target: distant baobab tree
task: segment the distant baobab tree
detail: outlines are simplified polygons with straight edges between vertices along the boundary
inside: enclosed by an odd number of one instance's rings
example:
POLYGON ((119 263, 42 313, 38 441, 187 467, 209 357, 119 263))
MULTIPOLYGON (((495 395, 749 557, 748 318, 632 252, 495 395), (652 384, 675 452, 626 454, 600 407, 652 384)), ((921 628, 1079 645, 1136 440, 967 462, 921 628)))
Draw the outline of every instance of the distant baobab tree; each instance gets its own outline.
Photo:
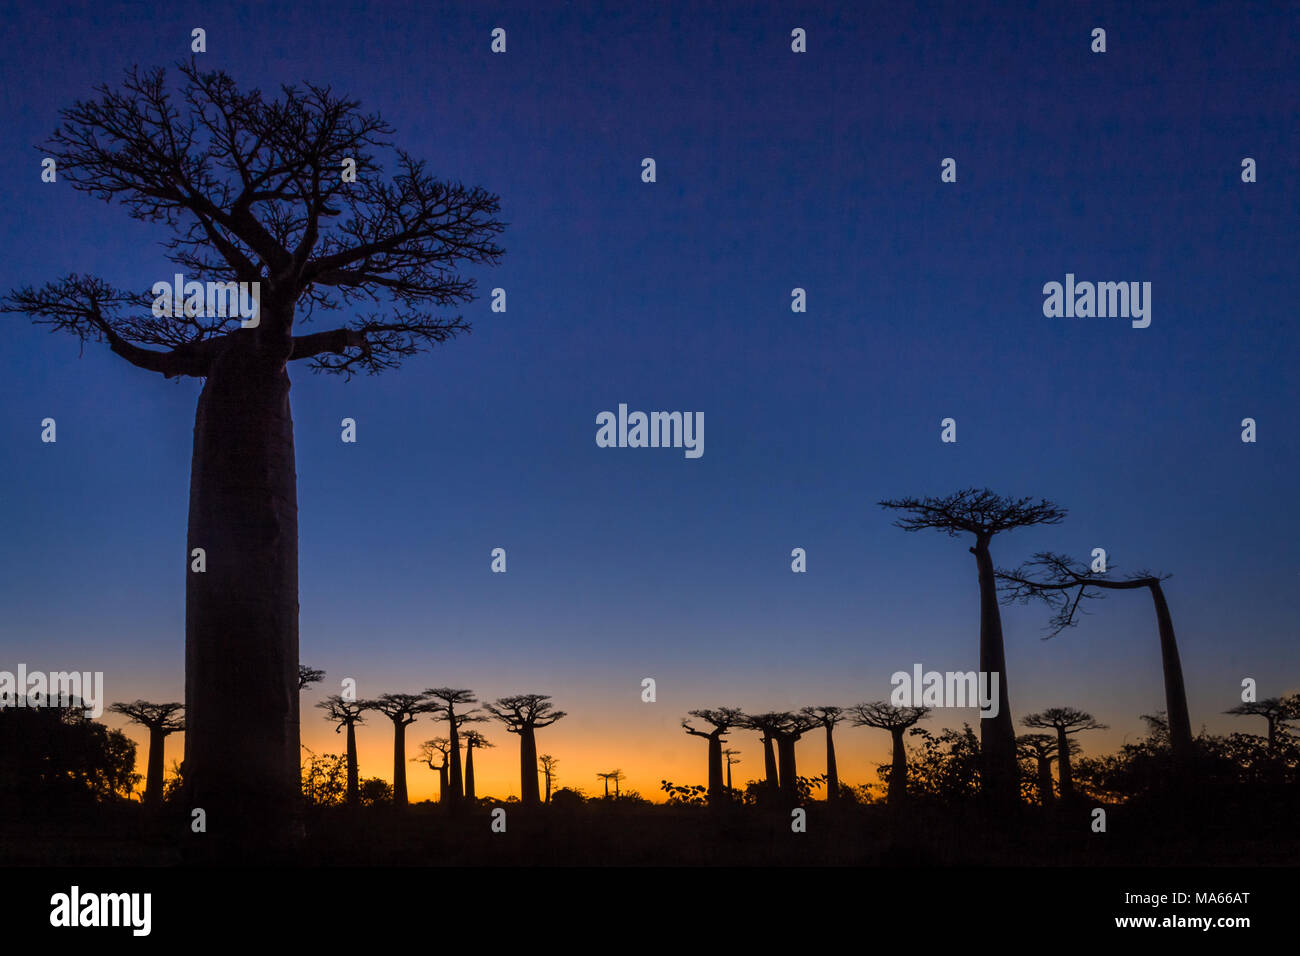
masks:
POLYGON ((783 712, 780 716, 780 721, 774 729, 776 740, 780 782, 780 791, 787 800, 795 800, 798 794, 798 778, 795 745, 802 736, 818 724, 814 719, 801 713, 783 712))
POLYGON ((1021 758, 1034 761, 1036 773, 1036 783, 1041 805, 1045 807, 1052 804, 1054 797, 1051 764, 1057 753, 1058 741, 1054 734, 1037 733, 1020 735, 1017 739, 1018 753, 1021 758))
POLYGON ((377 698, 363 701, 361 705, 363 710, 374 710, 383 714, 394 723, 394 762, 393 801, 395 806, 404 807, 408 805, 407 791, 405 745, 405 728, 415 721, 420 714, 437 712, 441 710, 441 705, 430 700, 423 694, 390 693, 381 695, 377 698))
POLYGON ((1223 712, 1230 715, 1263 717, 1267 722, 1267 746, 1270 753, 1275 752, 1278 727, 1292 721, 1300 720, 1300 693, 1286 696, 1269 698, 1253 702, 1243 703, 1223 712))
POLYGON ((729 792, 733 790, 731 767, 741 761, 732 758, 739 756, 740 751, 728 748, 724 748, 722 754, 724 758, 726 769, 726 787, 729 792))
POLYGON ((708 739, 708 782, 707 791, 710 802, 719 803, 723 797, 722 749, 723 735, 732 727, 738 725, 744 715, 738 708, 724 708, 693 710, 688 714, 709 724, 714 728, 710 731, 695 730, 688 719, 682 719, 681 724, 688 734, 708 739))
POLYGON ((556 769, 558 763, 558 758, 548 754, 543 754, 538 757, 540 770, 545 779, 545 801, 548 805, 551 801, 552 788, 556 769))
POLYGON ((534 694, 526 694, 499 698, 492 704, 485 704, 484 708, 494 717, 504 723, 508 732, 517 734, 520 738, 521 765, 521 803, 528 805, 537 805, 541 803, 538 782, 538 761, 535 736, 536 730, 550 725, 566 716, 566 712, 553 710, 550 695, 534 694))
POLYGON ((779 712, 768 712, 757 714, 742 714, 736 723, 736 727, 760 732, 764 755, 764 789, 770 794, 774 794, 780 789, 780 780, 774 744, 777 740, 778 731, 783 721, 783 714, 779 712))
POLYGON ((463 735, 466 747, 465 772, 464 783, 466 799, 475 801, 476 797, 473 762, 473 753, 475 749, 489 748, 495 746, 481 733, 472 729, 467 729, 463 735))
POLYGON ((419 747, 417 759, 439 774, 439 804, 448 803, 448 779, 450 741, 445 737, 437 737, 423 742, 419 747), (433 763, 435 753, 442 755, 438 766, 433 763))
POLYGON ((608 772, 597 772, 596 776, 603 779, 604 783, 604 798, 609 799, 609 784, 612 779, 615 786, 615 799, 619 794, 618 783, 626 778, 625 775, 621 770, 616 770, 608 772))
POLYGON ((1067 556, 1050 552, 1041 552, 1012 572, 999 569, 997 576, 1003 591, 1003 602, 1041 600, 1054 610, 1051 637, 1076 624, 1082 600, 1100 598, 1096 589, 1113 590, 1148 589, 1155 608, 1160 644, 1171 748, 1176 759, 1185 766, 1192 754, 1194 745, 1184 681, 1172 618, 1161 584, 1169 575, 1158 576, 1148 571, 1142 571, 1125 579, 1113 580, 1102 578, 1088 566, 1067 556))
POLYGON ((12 290, 0 307, 86 341, 100 341, 134 367, 169 378, 185 376, 203 380, 195 418, 186 560, 186 782, 188 805, 205 807, 231 847, 258 848, 290 837, 299 801, 298 650, 298 506, 288 364, 306 361, 314 370, 343 375, 384 371, 469 329, 460 316, 439 317, 433 311, 472 301, 475 283, 454 271, 463 264, 498 264, 499 198, 481 189, 435 180, 419 160, 388 142, 391 126, 325 86, 284 87, 276 100, 241 90, 226 72, 202 72, 194 61, 180 65, 176 96, 163 69, 129 69, 120 89, 97 87, 99 97, 61 110, 63 123, 39 149, 56 162, 59 181, 106 201, 119 201, 132 218, 169 228, 166 261, 220 295, 187 299, 155 316, 155 295, 116 289, 97 277, 73 273, 41 287, 12 290), (331 329, 296 335, 294 328, 344 307, 357 315, 331 329), (226 305, 245 297, 258 303, 246 316, 226 305), (386 177, 380 149, 395 157, 396 173, 386 177))
POLYGON ((1011 806, 1019 801, 1018 763, 1016 755, 1016 733, 1009 703, 1008 681, 996 575, 989 545, 994 535, 1023 527, 1060 524, 1068 511, 1045 499, 1011 498, 971 488, 943 497, 910 497, 879 501, 880 507, 906 512, 907 516, 897 520, 894 525, 908 532, 934 528, 951 536, 970 533, 976 540, 970 550, 976 559, 980 594, 980 672, 999 675, 997 715, 980 720, 982 773, 986 796, 998 805, 1011 806))
POLYGON ((1106 725, 1097 722, 1090 714, 1078 709, 1067 707, 1059 707, 1028 715, 1021 722, 1027 727, 1055 731, 1057 739, 1058 779, 1061 801, 1066 804, 1073 799, 1074 794, 1070 756, 1071 752, 1069 736, 1084 731, 1106 729, 1106 725))
POLYGON ((425 696, 441 701, 443 712, 449 721, 450 761, 450 805, 456 805, 465 791, 460 753, 460 741, 459 728, 462 723, 486 720, 486 717, 475 717, 465 713, 456 714, 455 709, 457 705, 472 704, 478 702, 472 690, 446 687, 426 689, 425 696))
POLYGON ((298 675, 298 689, 301 691, 310 685, 321 681, 324 677, 326 672, 324 670, 314 669, 300 664, 298 675))
POLYGON ((833 706, 803 707, 801 713, 817 726, 824 727, 826 735, 827 802, 835 802, 839 795, 839 782, 833 736, 834 727, 841 721, 848 719, 849 715, 844 708, 833 706))
POLYGON ((887 804, 898 807, 907 801, 907 754, 903 738, 904 732, 928 715, 931 708, 910 706, 900 707, 881 701, 867 703, 861 703, 849 709, 849 713, 855 725, 875 728, 889 731, 892 739, 892 761, 887 794, 887 804))
POLYGON ((145 726, 149 732, 149 746, 144 804, 157 807, 162 802, 165 736, 185 730, 185 721, 179 714, 185 708, 181 703, 175 702, 158 704, 140 700, 128 703, 114 703, 109 707, 109 711, 126 716, 131 721, 145 726))
POLYGON ((357 747, 355 725, 364 721, 362 702, 350 701, 339 695, 332 695, 316 704, 318 708, 325 710, 327 719, 335 724, 335 733, 346 729, 346 753, 347 775, 346 804, 350 807, 360 806, 357 747))

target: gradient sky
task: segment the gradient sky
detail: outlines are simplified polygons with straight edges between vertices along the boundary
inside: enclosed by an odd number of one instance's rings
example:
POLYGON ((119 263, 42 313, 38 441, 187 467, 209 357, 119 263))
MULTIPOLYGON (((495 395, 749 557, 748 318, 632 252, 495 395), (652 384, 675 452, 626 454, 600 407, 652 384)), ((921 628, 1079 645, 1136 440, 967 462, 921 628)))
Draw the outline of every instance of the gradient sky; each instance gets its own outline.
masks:
MULTIPOLYGON (((990 17, 961 4, 643 4, 167 4, 2 4, 0 291, 81 271, 139 290, 174 273, 159 242, 170 234, 60 183, 41 184, 37 149, 69 104, 132 65, 170 65, 187 56, 191 27, 207 29, 205 65, 269 92, 283 82, 326 82, 383 115, 434 174, 501 195, 503 265, 473 270, 482 296, 464 310, 475 331, 384 376, 343 380, 293 370, 300 510, 301 659, 329 676, 304 696, 303 743, 319 753, 343 745, 310 704, 353 676, 363 696, 451 684, 486 696, 548 692, 570 716, 539 735, 539 750, 560 757, 558 784, 599 791, 596 770, 624 769, 629 787, 658 800, 660 779, 703 784, 706 745, 677 728, 688 709, 726 705, 763 710, 887 698, 892 671, 978 667, 978 587, 967 540, 895 530, 878 499, 985 485, 1007 495, 1046 495, 1071 511, 1065 524, 998 537, 993 558, 1007 567, 1044 548, 1082 556, 1104 546, 1119 573, 1145 567, 1174 575, 1167 585, 1196 729, 1263 731, 1263 722, 1223 716, 1249 675, 1266 697, 1300 688, 1297 470, 1297 18, 1281 4, 1004 4, 990 17), (595 414, 619 406, 705 412, 705 454, 595 446, 595 414), (1043 317, 1041 287, 1065 277, 1152 282, 1152 323, 1043 317), (489 573, 491 548, 507 548, 508 574, 489 573), (491 313, 486 292, 507 288, 508 313, 491 313), (494 26, 508 29, 508 54, 488 52, 494 26), (957 419, 958 443, 940 444, 939 420, 957 419), (940 183, 940 159, 957 158, 958 183, 940 183), (789 52, 793 27, 808 30, 808 54, 789 52), (358 443, 339 442, 341 418, 357 419, 358 443), (790 573, 794 546, 808 549, 808 574, 790 573), (1108 30, 1106 54, 1089 52, 1092 27, 1108 30), (1244 156, 1258 160, 1258 183, 1239 181, 1244 156), (807 289, 807 314, 789 311, 793 287, 807 289), (657 679, 658 702, 641 703, 641 678, 657 679), (658 183, 640 182, 644 156, 657 159, 658 183), (1258 443, 1239 441, 1245 416, 1258 421, 1258 443)), ((185 528, 196 380, 169 381, 7 315, 0 355, 0 668, 104 670, 108 700, 183 699, 185 528), (38 440, 45 416, 58 420, 58 444, 38 440)), ((1078 628, 1046 643, 1044 609, 1004 611, 1012 714, 1060 705, 1084 707, 1112 728, 1082 740, 1089 753, 1135 739, 1164 698, 1152 603, 1140 592, 1100 600, 1078 628)), ((874 784, 888 734, 845 727, 838 734, 843 779, 874 784)), ((518 792, 516 739, 487 724, 497 748, 476 755, 480 794, 518 792)), ((377 714, 360 731, 362 774, 391 777, 391 725, 377 714)), ((761 773, 758 736, 740 733, 740 781, 761 773)), ((800 745, 800 772, 823 771, 821 741, 800 745)), ((411 768, 411 799, 431 796, 436 774, 411 768)), ((446 731, 426 718, 408 729, 408 746, 446 731)), ((976 719, 965 710, 934 715, 931 730, 976 719)))

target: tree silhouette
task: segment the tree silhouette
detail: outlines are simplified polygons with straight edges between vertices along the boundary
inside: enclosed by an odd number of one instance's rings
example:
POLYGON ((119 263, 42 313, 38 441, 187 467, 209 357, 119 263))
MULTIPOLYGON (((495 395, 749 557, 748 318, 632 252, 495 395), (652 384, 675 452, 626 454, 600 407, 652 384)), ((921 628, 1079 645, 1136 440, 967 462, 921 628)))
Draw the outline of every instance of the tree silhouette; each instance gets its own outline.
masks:
POLYGON ((848 718, 847 712, 842 708, 834 706, 803 707, 800 712, 816 726, 824 727, 826 733, 827 801, 833 803, 839 798, 839 784, 833 737, 833 731, 836 724, 848 718))
POLYGON ((336 724, 336 733, 346 729, 346 765, 347 769, 346 804, 350 807, 360 806, 360 799, 357 751, 355 725, 364 721, 362 702, 347 700, 339 695, 332 695, 316 704, 318 708, 325 710, 327 719, 336 724))
POLYGON ((545 779, 545 802, 549 804, 551 800, 552 787, 555 774, 555 769, 558 764, 558 758, 548 754, 542 754, 539 758, 540 769, 545 779))
POLYGON ((440 712, 441 704, 429 700, 425 694, 390 693, 361 702, 361 709, 378 711, 388 717, 394 724, 394 778, 392 788, 394 805, 402 808, 408 804, 405 761, 405 728, 415 721, 420 714, 440 712))
POLYGON ((165 736, 185 730, 185 721, 180 715, 185 706, 177 702, 159 704, 137 700, 129 703, 114 703, 109 707, 109 711, 129 717, 130 721, 145 726, 149 732, 149 748, 147 762, 146 790, 144 801, 147 805, 155 807, 162 803, 165 736))
POLYGON ((448 776, 450 743, 447 737, 437 737, 423 742, 418 749, 418 757, 413 759, 425 763, 430 769, 439 772, 439 804, 448 803, 448 776), (435 753, 441 754, 441 764, 435 765, 432 758, 435 753))
MULTIPOLYGON (((473 753, 475 749, 489 748, 493 746, 483 734, 470 728, 463 735, 466 746, 465 775, 464 783, 465 789, 465 797, 469 800, 475 800, 476 796, 473 765, 473 753)), ((487 718, 472 718, 464 715, 466 719, 483 720, 487 718)))
POLYGON ((311 684, 320 682, 324 677, 326 672, 324 670, 314 669, 300 664, 298 674, 298 686, 299 692, 311 684))
POLYGON ((744 716, 740 709, 724 707, 716 709, 691 710, 688 714, 711 725, 713 729, 707 732, 696 730, 685 717, 680 723, 688 734, 708 739, 708 784, 707 791, 710 802, 718 803, 723 796, 722 749, 723 735, 732 727, 738 725, 744 716))
POLYGON ((462 723, 485 720, 485 717, 474 717, 455 713, 456 704, 471 704, 477 702, 472 690, 441 687, 426 689, 425 695, 441 702, 450 726, 449 738, 450 744, 450 804, 456 806, 465 792, 460 753, 460 741, 459 728, 462 723))
POLYGON ((619 791, 618 786, 619 782, 626 779, 625 774, 620 770, 616 770, 608 772, 597 772, 596 777, 604 779, 604 798, 609 799, 609 784, 612 779, 615 785, 615 798, 617 799, 619 791))
POLYGON ((735 725, 744 729, 760 732, 764 751, 764 770, 765 776, 764 787, 769 795, 776 793, 780 787, 780 780, 774 746, 784 715, 778 711, 758 714, 741 714, 735 725))
POLYGON ((247 328, 236 315, 151 315, 151 295, 119 290, 92 276, 72 274, 42 287, 14 289, 0 306, 85 341, 104 341, 115 354, 143 371, 204 379, 195 419, 186 561, 202 549, 207 570, 186 574, 186 778, 190 803, 225 821, 222 834, 252 848, 289 834, 299 798, 297 496, 288 363, 301 360, 326 373, 380 372, 469 328, 459 316, 443 319, 421 309, 450 307, 473 300, 474 282, 454 272, 462 263, 499 263, 499 199, 485 190, 436 181, 412 155, 395 148, 396 174, 386 179, 378 150, 389 148, 390 125, 324 86, 284 87, 278 99, 240 90, 225 72, 202 72, 194 61, 179 65, 179 103, 163 70, 128 70, 120 89, 97 87, 98 98, 61 110, 63 123, 42 148, 72 187, 123 207, 136 220, 165 224, 172 232, 165 257, 192 279, 236 294, 236 283, 258 283, 258 304, 247 328), (330 330, 295 335, 295 327, 331 310, 375 307, 330 330), (355 160, 355 182, 343 179, 347 159, 355 160))
POLYGON ((740 755, 741 751, 724 748, 722 754, 725 759, 726 773, 726 785, 728 792, 733 792, 731 767, 741 761, 732 758, 740 755))
POLYGON ((802 735, 817 725, 815 719, 801 713, 781 712, 773 730, 776 740, 779 771, 779 790, 785 798, 792 801, 799 799, 795 745, 802 735))
POLYGON ((567 715, 562 711, 553 711, 550 695, 526 694, 499 698, 492 704, 484 704, 485 708, 491 715, 505 724, 507 731, 519 735, 521 752, 521 802, 526 805, 536 805, 541 803, 538 784, 538 761, 534 731, 552 724, 567 715))
POLYGON ((1046 499, 1010 498, 998 495, 987 489, 965 489, 944 497, 889 499, 878 503, 883 508, 908 512, 908 516, 897 520, 894 525, 908 532, 932 528, 953 536, 964 533, 974 535, 975 545, 969 549, 976 559, 980 592, 980 672, 999 675, 999 698, 997 715, 980 720, 984 787, 993 802, 1008 806, 1018 801, 1019 792, 1015 729, 1010 709, 1004 645, 995 572, 989 545, 995 535, 1022 527, 1060 523, 1068 512, 1046 499))
POLYGON ((900 806, 907 801, 907 756, 903 736, 905 731, 927 716, 930 711, 929 707, 897 707, 888 703, 878 701, 859 704, 850 709, 849 713, 855 726, 865 726, 890 731, 892 739, 892 763, 888 786, 887 803, 892 806, 900 806))
POLYGON ((1193 741, 1185 686, 1172 618, 1161 584, 1166 578, 1143 571, 1123 580, 1109 580, 1102 578, 1088 566, 1067 556, 1049 552, 1041 552, 1014 571, 999 570, 997 574, 1006 603, 1040 600, 1054 609, 1051 637, 1076 624, 1082 600, 1101 598, 1096 589, 1117 590, 1148 589, 1155 607, 1160 643, 1171 745, 1176 759, 1185 765, 1192 755, 1193 741), (1071 599, 1069 591, 1076 591, 1071 599))
POLYGON ((1267 733, 1268 749, 1270 753, 1275 752, 1278 726, 1300 719, 1300 693, 1281 697, 1269 698, 1253 702, 1245 702, 1224 712, 1231 715, 1264 717, 1267 722, 1267 733))
POLYGON ((1057 738, 1058 777, 1061 801, 1066 804, 1073 799, 1074 793, 1071 766, 1071 751, 1068 736, 1089 730, 1106 729, 1106 725, 1097 722, 1090 714, 1074 708, 1059 707, 1028 715, 1022 721, 1026 727, 1055 730, 1057 738))
POLYGON ((7 824, 26 808, 43 811, 62 806, 79 809, 89 802, 119 797, 128 798, 140 778, 134 771, 137 748, 135 742, 122 733, 85 716, 83 701, 72 697, 65 707, 61 695, 54 704, 48 698, 39 705, 0 704, 0 813, 7 824))
POLYGON ((1041 805, 1045 807, 1051 805, 1054 799, 1051 763, 1057 754, 1058 740, 1053 734, 1021 734, 1017 739, 1018 753, 1021 758, 1033 761, 1035 765, 1037 788, 1041 805))

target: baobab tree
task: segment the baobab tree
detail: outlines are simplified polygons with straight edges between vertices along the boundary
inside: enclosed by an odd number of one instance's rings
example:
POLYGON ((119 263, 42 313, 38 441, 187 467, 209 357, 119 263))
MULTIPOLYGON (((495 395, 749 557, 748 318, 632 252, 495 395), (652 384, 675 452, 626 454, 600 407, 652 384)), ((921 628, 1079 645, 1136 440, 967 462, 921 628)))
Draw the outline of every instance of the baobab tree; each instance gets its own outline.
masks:
POLYGON ((604 779, 604 798, 609 799, 609 783, 613 779, 615 787, 615 798, 617 799, 619 792, 618 786, 619 782, 625 779, 625 774, 620 770, 617 769, 609 772, 597 772, 596 777, 604 779))
POLYGON ((120 88, 97 87, 98 96, 60 111, 64 122, 39 149, 55 162, 59 181, 107 202, 119 201, 132 218, 167 227, 166 259, 209 298, 184 290, 185 303, 116 288, 100 278, 72 272, 39 288, 27 286, 8 293, 0 307, 86 341, 105 342, 114 354, 144 372, 203 380, 195 417, 187 534, 185 782, 189 806, 203 806, 233 847, 260 848, 292 834, 299 794, 298 655, 298 515, 289 362, 306 362, 313 370, 345 376, 384 371, 469 329, 460 316, 442 317, 431 312, 474 300, 475 282, 456 272, 463 264, 498 264, 499 198, 483 190, 436 180, 419 160, 387 141, 393 130, 381 117, 321 86, 285 87, 276 99, 240 89, 226 72, 202 72, 192 59, 172 85, 165 69, 128 69, 120 88), (354 315, 331 329, 300 333, 297 327, 342 307, 354 315), (385 154, 393 156, 394 174, 385 175, 385 154))
POLYGON ((558 758, 548 754, 543 754, 538 758, 541 773, 545 776, 545 802, 549 804, 551 795, 553 782, 555 775, 556 768, 558 764, 558 758))
POLYGON ((1061 801, 1068 804, 1074 797, 1071 763, 1071 752, 1069 736, 1084 731, 1106 729, 1106 725, 1097 722, 1092 715, 1078 709, 1067 707, 1059 707, 1028 715, 1022 721, 1026 727, 1055 731, 1057 739, 1058 781, 1061 801))
POLYGON ((735 725, 744 729, 760 732, 764 753, 764 785, 767 792, 775 793, 779 790, 780 782, 774 744, 777 739, 777 734, 783 720, 783 714, 779 712, 768 712, 759 714, 742 714, 735 725))
POLYGON ((702 731, 695 729, 687 718, 682 718, 681 725, 689 735, 705 738, 708 742, 708 781, 707 792, 710 802, 719 803, 723 795, 722 750, 723 735, 732 727, 738 725, 744 716, 740 709, 724 707, 716 709, 690 710, 689 715, 710 724, 713 729, 709 731, 702 731))
POLYGON ((438 737, 422 742, 417 752, 419 757, 413 759, 426 764, 430 769, 439 772, 439 796, 438 800, 440 804, 448 802, 448 778, 450 741, 445 737, 438 737), (433 761, 435 752, 441 756, 440 764, 435 765, 433 761))
POLYGON ((455 706, 478 703, 472 690, 441 687, 426 689, 425 695, 442 703, 444 712, 449 722, 450 760, 450 790, 451 804, 456 805, 465 791, 460 753, 460 739, 459 728, 463 723, 486 720, 488 718, 471 716, 475 711, 459 714, 455 712, 455 706))
POLYGON ((1018 755, 1023 759, 1033 761, 1035 765, 1037 788, 1041 805, 1045 807, 1051 805, 1054 796, 1051 764, 1056 755, 1058 743, 1056 736, 1051 734, 1040 733, 1020 735, 1017 739, 1018 755))
POLYGON ((1106 579, 1098 576, 1103 573, 1067 556, 1050 552, 1041 552, 1013 571, 999 569, 997 575, 1005 603, 1039 600, 1053 608, 1050 638, 1077 624, 1077 615, 1083 612, 1082 600, 1102 597, 1097 590, 1130 590, 1146 588, 1151 595, 1155 609, 1160 643, 1170 743, 1175 759, 1185 766, 1192 755, 1194 746, 1184 681, 1172 618, 1162 587, 1162 581, 1169 579, 1144 570, 1125 579, 1106 579))
POLYGON ((880 701, 867 703, 861 703, 849 709, 849 713, 854 725, 886 730, 890 732, 892 740, 892 761, 887 794, 887 803, 892 806, 900 806, 907 801, 907 757, 903 733, 929 714, 931 708, 908 706, 901 707, 880 701))
POLYGON ((780 791, 787 800, 795 800, 798 793, 798 776, 796 764, 795 744, 808 731, 817 725, 812 718, 801 713, 782 712, 774 729, 779 770, 779 783, 780 791))
POLYGON ((422 694, 391 693, 361 702, 361 709, 378 711, 390 719, 394 726, 394 764, 393 801, 395 806, 404 807, 408 805, 407 792, 405 745, 405 729, 422 714, 440 712, 441 705, 422 694))
MULTIPOLYGON (((467 729, 462 736, 465 741, 466 751, 464 783, 466 799, 475 801, 476 797, 473 762, 473 753, 475 749, 489 748, 494 746, 483 734, 473 729, 467 729)), ((481 720, 487 718, 475 718, 481 720)))
POLYGON ((1045 499, 1011 498, 971 488, 944 497, 904 498, 879 501, 881 507, 908 513, 894 524, 907 532, 935 529, 954 537, 960 534, 974 535, 975 543, 970 549, 977 563, 980 598, 980 672, 999 675, 997 715, 980 720, 982 775, 986 794, 994 803, 1009 807, 1019 800, 1018 769, 1015 728, 1010 709, 1007 672, 996 576, 990 548, 993 536, 1022 527, 1059 524, 1068 511, 1045 499))
POLYGON ((732 758, 739 756, 740 751, 728 748, 724 748, 722 753, 725 760, 726 772, 726 787, 729 792, 733 791, 731 767, 741 761, 732 758))
POLYGON ((304 689, 312 684, 320 682, 324 678, 326 671, 312 668, 300 664, 298 674, 298 688, 300 692, 304 689))
POLYGON ((111 704, 108 710, 128 717, 130 721, 145 726, 149 732, 149 748, 147 760, 146 790, 144 797, 145 805, 157 807, 162 800, 165 737, 173 733, 185 730, 185 723, 181 713, 185 707, 180 703, 176 702, 158 704, 140 700, 128 703, 120 702, 111 704))
POLYGON ((504 723, 508 732, 517 734, 520 738, 521 766, 521 803, 528 805, 540 804, 538 781, 538 761, 535 736, 536 730, 550 725, 567 715, 564 711, 553 710, 550 695, 526 694, 499 698, 493 704, 485 704, 484 708, 494 717, 504 723))
POLYGON ((847 712, 842 708, 834 706, 803 707, 800 713, 816 726, 824 727, 826 736, 827 802, 835 802, 839 795, 839 785, 833 737, 833 731, 836 724, 848 718, 847 712))
POLYGON ((335 724, 335 733, 346 730, 346 752, 347 774, 346 804, 350 807, 358 807, 360 803, 357 749, 355 728, 356 724, 364 722, 363 708, 361 702, 346 699, 340 695, 332 695, 316 704, 318 708, 325 710, 327 719, 335 724))
POLYGON ((1267 722, 1267 745, 1270 753, 1275 752, 1277 730, 1279 726, 1300 719, 1300 693, 1286 696, 1270 698, 1252 702, 1245 702, 1224 712, 1225 714, 1243 716, 1257 716, 1265 718, 1267 722))

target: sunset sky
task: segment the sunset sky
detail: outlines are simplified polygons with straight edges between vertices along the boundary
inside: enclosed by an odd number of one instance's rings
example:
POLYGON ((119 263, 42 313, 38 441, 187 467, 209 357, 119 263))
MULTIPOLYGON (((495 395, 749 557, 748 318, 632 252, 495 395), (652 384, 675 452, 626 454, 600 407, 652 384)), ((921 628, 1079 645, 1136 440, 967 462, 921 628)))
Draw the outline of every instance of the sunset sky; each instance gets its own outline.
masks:
MULTIPOLYGON (((896 530, 877 500, 987 486, 1002 494, 1046 496, 1070 510, 1064 524, 997 537, 994 561, 1012 567, 1038 550, 1108 553, 1118 575, 1144 568, 1164 574, 1186 678, 1193 730, 1263 732, 1263 721, 1224 716, 1249 676, 1265 698, 1300 689, 1296 312, 1300 217, 1294 16, 1281 5, 1039 4, 992 20, 959 4, 603 4, 365 4, 45 4, 35 12, 2 2, 0 292, 80 272, 140 291, 177 271, 163 256, 168 230, 40 176, 39 150, 64 108, 132 65, 171 65, 188 55, 191 28, 208 31, 202 64, 270 94, 282 83, 324 82, 383 115, 434 174, 500 194, 504 263, 471 271, 481 296, 463 311, 474 332, 381 376, 342 381, 293 366, 300 520, 301 660, 328 675, 304 694, 302 743, 318 753, 343 747, 313 704, 351 676, 363 697, 451 684, 484 697, 546 692, 570 716, 538 734, 538 751, 559 757, 558 783, 600 792, 596 771, 623 769, 627 788, 660 800, 659 780, 704 784, 706 744, 678 727, 690 708, 772 710, 886 699, 894 670, 978 668, 978 588, 968 540, 896 530), (1152 282, 1151 327, 1116 318, 1044 318, 1042 286, 1072 273, 1082 280, 1152 282), (596 447, 596 414, 628 408, 704 412, 706 452, 596 447), (495 26, 508 30, 508 53, 488 51, 495 26), (808 53, 790 52, 792 28, 808 30, 808 53), (489 291, 507 289, 508 312, 489 311, 489 291), (507 574, 489 572, 494 547, 507 549, 507 574), (942 158, 956 158, 958 182, 940 183, 942 158), (952 416, 959 441, 940 443, 940 419, 952 416), (791 573, 793 547, 807 549, 808 573, 791 573), (1241 158, 1257 160, 1258 182, 1241 182, 1241 158), (790 311, 792 288, 807 289, 807 313, 790 311), (357 420, 357 443, 340 442, 342 418, 357 420), (1105 55, 1088 49, 1096 26, 1108 30, 1105 55), (642 158, 657 160, 657 183, 641 182, 642 158), (1258 442, 1240 441, 1244 417, 1257 420, 1258 442), (657 680, 657 702, 641 702, 642 678, 657 680)), ((104 670, 107 700, 183 700, 185 532, 196 379, 171 382, 9 314, 0 353, 0 669, 104 670), (44 417, 57 419, 57 444, 39 440, 44 417)), ((1045 642, 1046 610, 1004 609, 1012 714, 1065 705, 1086 709, 1111 728, 1080 738, 1087 754, 1135 740, 1164 699, 1154 612, 1145 591, 1098 600, 1078 628, 1045 642)), ((875 784, 889 734, 845 725, 837 731, 841 777, 875 784)), ((518 793, 518 739, 488 723, 495 748, 475 755, 480 795, 518 793)), ((359 731, 362 775, 391 777, 392 724, 376 714, 359 731)), ((758 735, 735 733, 741 782, 762 772, 758 735)), ((818 731, 799 745, 801 773, 825 769, 818 731)), ((446 728, 424 717, 408 729, 408 753, 446 728)), ((432 796, 437 774, 411 766, 410 799, 432 796)), ((929 729, 977 721, 973 709, 934 714, 929 729)))

